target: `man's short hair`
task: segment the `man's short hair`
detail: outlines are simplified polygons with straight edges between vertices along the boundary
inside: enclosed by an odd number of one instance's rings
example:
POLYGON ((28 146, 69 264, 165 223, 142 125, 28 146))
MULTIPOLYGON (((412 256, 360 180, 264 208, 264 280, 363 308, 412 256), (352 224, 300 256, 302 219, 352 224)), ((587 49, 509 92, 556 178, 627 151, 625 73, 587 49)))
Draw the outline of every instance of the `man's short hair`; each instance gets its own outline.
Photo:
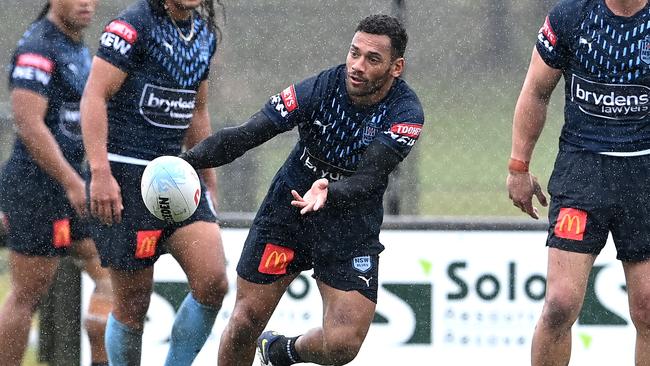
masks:
POLYGON ((354 32, 361 32, 379 35, 385 35, 389 37, 391 41, 392 55, 395 58, 403 57, 404 55, 408 40, 408 36, 406 30, 398 19, 391 16, 380 14, 375 14, 362 19, 354 32))

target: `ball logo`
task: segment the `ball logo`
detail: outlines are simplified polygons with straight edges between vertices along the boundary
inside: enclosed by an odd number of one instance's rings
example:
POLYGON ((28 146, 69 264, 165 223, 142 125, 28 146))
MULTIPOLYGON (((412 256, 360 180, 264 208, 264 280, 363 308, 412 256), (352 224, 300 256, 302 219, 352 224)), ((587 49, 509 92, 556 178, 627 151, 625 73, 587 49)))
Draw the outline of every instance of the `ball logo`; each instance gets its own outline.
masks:
POLYGON ((194 198, 195 205, 198 205, 199 204, 200 196, 200 190, 198 189, 195 191, 194 198))

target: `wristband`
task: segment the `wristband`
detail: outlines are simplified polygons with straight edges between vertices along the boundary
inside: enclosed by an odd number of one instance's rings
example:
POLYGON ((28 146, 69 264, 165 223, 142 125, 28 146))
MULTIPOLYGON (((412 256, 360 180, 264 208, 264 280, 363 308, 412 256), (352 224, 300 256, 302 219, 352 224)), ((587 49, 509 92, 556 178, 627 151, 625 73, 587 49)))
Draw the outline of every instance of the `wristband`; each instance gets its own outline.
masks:
POLYGON ((528 173, 529 171, 529 162, 520 160, 514 158, 510 158, 508 164, 508 169, 510 173, 528 173))

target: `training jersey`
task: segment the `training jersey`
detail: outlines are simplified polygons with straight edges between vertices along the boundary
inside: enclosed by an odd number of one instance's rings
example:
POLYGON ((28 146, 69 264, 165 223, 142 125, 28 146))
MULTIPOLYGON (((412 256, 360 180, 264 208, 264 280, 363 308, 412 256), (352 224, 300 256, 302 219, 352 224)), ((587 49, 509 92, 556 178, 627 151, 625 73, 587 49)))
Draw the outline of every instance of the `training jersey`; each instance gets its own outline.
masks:
POLYGON ((106 26, 100 40, 97 56, 128 74, 122 86, 108 102, 107 109, 109 125, 107 146, 110 160, 119 161, 129 158, 149 160, 162 155, 176 155, 180 153, 185 132, 191 123, 198 87, 208 77, 210 61, 216 49, 216 35, 209 27, 207 22, 195 10, 190 20, 173 23, 167 13, 155 14, 146 0, 140 0, 128 8, 106 26), (179 30, 186 36, 192 33, 192 21, 194 29, 194 36, 187 42, 180 38, 179 30))
POLYGON ((650 4, 631 17, 623 17, 613 14, 603 0, 562 0, 551 10, 539 32, 536 47, 543 60, 551 67, 562 70, 565 81, 565 120, 560 139, 560 148, 570 151, 587 151, 603 153, 621 153, 642 152, 650 147, 650 4))
MULTIPOLYGON (((340 65, 324 71, 295 85, 291 85, 278 94, 271 97, 262 110, 265 115, 274 122, 278 130, 285 131, 298 127, 299 139, 279 173, 285 175, 285 180, 298 189, 306 189, 317 179, 326 178, 330 181, 336 181, 354 173, 368 145, 376 140, 390 148, 403 159, 408 154, 420 135, 424 119, 422 107, 414 91, 401 79, 397 78, 388 93, 382 100, 374 105, 362 108, 352 104, 347 93, 345 65, 340 65)), ((378 196, 369 200, 381 203, 382 189, 378 196)))
MULTIPOLYGON (((48 100, 48 104, 44 122, 55 138, 65 158, 78 170, 84 157, 84 152, 81 137, 79 105, 84 86, 89 74, 91 60, 89 50, 82 42, 76 42, 63 33, 47 18, 42 18, 31 25, 21 38, 13 55, 10 67, 9 82, 10 89, 25 89, 41 95, 48 100)), ((21 139, 16 138, 9 165, 36 165, 21 139)))

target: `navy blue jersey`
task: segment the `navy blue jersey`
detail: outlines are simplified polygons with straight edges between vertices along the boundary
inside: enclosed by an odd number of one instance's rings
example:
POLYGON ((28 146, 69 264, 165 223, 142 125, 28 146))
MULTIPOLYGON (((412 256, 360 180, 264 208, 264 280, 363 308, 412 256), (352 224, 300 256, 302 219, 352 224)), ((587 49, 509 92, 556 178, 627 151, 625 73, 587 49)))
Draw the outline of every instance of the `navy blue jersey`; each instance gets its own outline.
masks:
MULTIPOLYGON (((80 121, 79 104, 82 92, 90 70, 90 53, 83 43, 75 42, 59 30, 55 25, 44 17, 30 26, 19 41, 11 63, 9 85, 11 89, 20 88, 40 94, 48 101, 45 123, 57 141, 66 159, 78 169, 83 159, 84 153, 80 131, 80 121)), ((10 164, 27 165, 35 164, 22 140, 16 139, 10 164)))
POLYGON ((552 9, 538 35, 537 49, 542 58, 549 66, 562 70, 565 81, 565 123, 562 131, 560 147, 568 151, 615 152, 641 152, 650 148, 650 9, 648 5, 632 17, 615 16, 602 0, 562 0, 552 9))
POLYGON ((184 135, 191 122, 198 86, 208 77, 210 61, 216 49, 216 35, 208 26, 207 21, 194 12, 190 20, 176 22, 183 34, 188 35, 194 26, 194 35, 187 43, 179 37, 179 31, 166 14, 154 14, 147 1, 141 0, 134 4, 107 25, 102 35, 97 56, 117 67, 128 75, 119 91, 109 100, 107 109, 109 122, 108 153, 134 158, 149 160, 161 155, 176 155, 180 153, 184 135))
POLYGON ((348 96, 345 82, 346 74, 345 65, 339 65, 287 88, 280 93, 272 97, 262 110, 280 129, 286 131, 298 126, 300 138, 281 170, 296 187, 309 187, 314 180, 321 178, 335 181, 353 173, 368 145, 375 140, 388 146, 402 158, 406 157, 418 138, 424 122, 423 110, 417 96, 402 79, 396 79, 387 96, 377 104, 363 108, 353 105, 348 96))

